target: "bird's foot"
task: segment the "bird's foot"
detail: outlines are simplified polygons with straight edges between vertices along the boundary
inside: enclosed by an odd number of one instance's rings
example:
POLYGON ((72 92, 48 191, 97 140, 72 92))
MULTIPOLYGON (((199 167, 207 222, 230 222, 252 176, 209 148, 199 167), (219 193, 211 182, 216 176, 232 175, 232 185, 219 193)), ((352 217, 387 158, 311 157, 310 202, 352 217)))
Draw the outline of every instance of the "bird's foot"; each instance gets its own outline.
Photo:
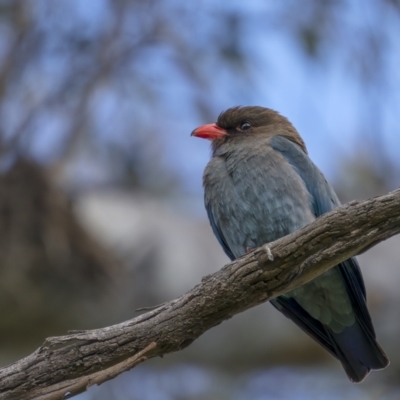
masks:
POLYGON ((265 247, 264 245, 264 249, 267 254, 268 258, 270 261, 274 261, 274 257, 271 251, 271 250, 267 244, 265 247))

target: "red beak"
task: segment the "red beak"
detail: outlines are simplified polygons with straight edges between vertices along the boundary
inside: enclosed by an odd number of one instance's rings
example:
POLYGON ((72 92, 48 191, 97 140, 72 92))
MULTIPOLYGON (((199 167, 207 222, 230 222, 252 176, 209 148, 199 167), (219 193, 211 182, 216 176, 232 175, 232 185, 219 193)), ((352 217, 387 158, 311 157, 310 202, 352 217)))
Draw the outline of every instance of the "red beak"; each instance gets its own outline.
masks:
POLYGON ((215 124, 208 124, 201 126, 192 131, 191 136, 193 136, 210 140, 220 139, 227 135, 227 131, 224 129, 219 127, 215 124))

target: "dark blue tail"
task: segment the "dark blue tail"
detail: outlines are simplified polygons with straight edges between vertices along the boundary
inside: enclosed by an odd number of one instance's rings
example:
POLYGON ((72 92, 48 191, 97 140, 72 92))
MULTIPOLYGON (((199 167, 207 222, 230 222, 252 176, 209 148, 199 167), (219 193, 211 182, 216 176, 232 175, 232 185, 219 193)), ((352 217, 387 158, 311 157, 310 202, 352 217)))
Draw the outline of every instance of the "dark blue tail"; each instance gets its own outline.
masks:
POLYGON ((292 298, 285 297, 281 296, 271 302, 275 307, 299 326, 303 330, 325 348, 340 361, 348 376, 352 382, 361 382, 371 370, 384 369, 390 362, 376 340, 374 332, 361 326, 363 323, 357 320, 354 325, 345 329, 340 333, 334 333, 331 329, 312 317, 292 298))

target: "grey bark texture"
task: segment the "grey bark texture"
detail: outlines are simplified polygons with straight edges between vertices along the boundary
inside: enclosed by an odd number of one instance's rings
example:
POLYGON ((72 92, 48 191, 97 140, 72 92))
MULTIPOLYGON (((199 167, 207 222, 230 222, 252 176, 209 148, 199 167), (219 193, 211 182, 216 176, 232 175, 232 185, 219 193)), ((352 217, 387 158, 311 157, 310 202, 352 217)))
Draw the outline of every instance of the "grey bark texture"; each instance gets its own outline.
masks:
POLYGON ((65 336, 48 338, 42 346, 29 356, 10 365, 0 369, 0 399, 35 399, 48 400, 70 398, 91 386, 109 380, 149 358, 180 350, 186 347, 206 331, 237 314, 304 284, 345 259, 363 252, 380 242, 400 232, 400 189, 386 195, 363 201, 353 201, 319 218, 309 225, 285 237, 261 247, 225 266, 217 272, 203 278, 201 283, 182 296, 128 321, 112 326, 89 331, 75 331, 65 336))

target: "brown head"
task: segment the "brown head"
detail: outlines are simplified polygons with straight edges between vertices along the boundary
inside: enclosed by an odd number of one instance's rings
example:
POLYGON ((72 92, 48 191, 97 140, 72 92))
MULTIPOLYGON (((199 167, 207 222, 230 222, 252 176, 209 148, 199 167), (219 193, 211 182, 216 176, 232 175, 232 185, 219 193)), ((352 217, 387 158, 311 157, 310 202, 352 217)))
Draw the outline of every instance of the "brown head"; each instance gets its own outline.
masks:
POLYGON ((304 142, 297 131, 287 119, 274 110, 257 106, 249 106, 247 107, 237 107, 231 108, 220 114, 216 123, 204 125, 199 127, 192 132, 190 136, 194 136, 207 139, 212 141, 212 145, 214 150, 222 144, 234 140, 249 138, 255 135, 272 136, 278 135, 286 138, 297 144, 306 154, 307 152, 304 142))

